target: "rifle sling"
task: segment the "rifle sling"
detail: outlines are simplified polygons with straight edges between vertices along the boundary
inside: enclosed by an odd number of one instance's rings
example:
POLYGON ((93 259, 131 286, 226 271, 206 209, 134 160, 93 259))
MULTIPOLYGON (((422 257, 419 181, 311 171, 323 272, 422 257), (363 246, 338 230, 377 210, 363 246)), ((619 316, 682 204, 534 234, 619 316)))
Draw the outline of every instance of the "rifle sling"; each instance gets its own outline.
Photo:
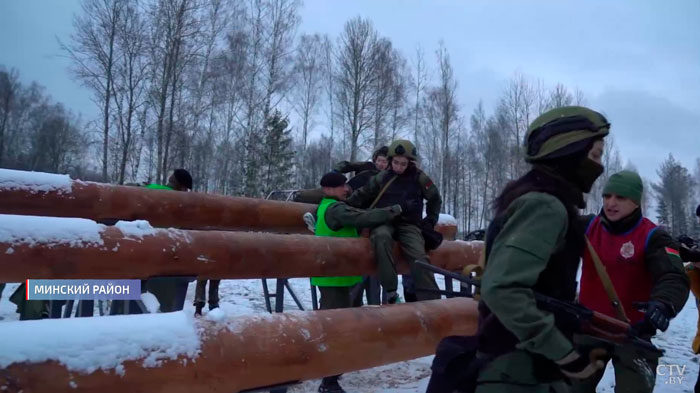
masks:
POLYGON ((627 323, 630 321, 627 316, 616 292, 613 284, 607 272, 605 267, 596 252, 588 237, 584 235, 587 247, 593 261, 595 268, 607 295, 610 300, 619 320, 621 320, 627 323))
POLYGON ((369 207, 369 209, 373 209, 379 201, 380 199, 388 188, 398 176, 394 175, 384 186, 380 191, 376 198, 375 199, 369 207))

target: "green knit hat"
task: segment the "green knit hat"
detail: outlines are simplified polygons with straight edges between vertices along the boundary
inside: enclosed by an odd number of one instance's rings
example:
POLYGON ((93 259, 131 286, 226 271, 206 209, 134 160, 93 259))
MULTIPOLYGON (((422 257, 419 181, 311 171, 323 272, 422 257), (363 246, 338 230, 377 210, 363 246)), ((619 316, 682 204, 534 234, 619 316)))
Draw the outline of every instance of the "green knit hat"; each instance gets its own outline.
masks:
POLYGON ((613 194, 630 199, 638 205, 640 206, 643 192, 643 183, 641 177, 636 172, 630 171, 621 171, 610 176, 603 190, 603 195, 609 194, 613 194))

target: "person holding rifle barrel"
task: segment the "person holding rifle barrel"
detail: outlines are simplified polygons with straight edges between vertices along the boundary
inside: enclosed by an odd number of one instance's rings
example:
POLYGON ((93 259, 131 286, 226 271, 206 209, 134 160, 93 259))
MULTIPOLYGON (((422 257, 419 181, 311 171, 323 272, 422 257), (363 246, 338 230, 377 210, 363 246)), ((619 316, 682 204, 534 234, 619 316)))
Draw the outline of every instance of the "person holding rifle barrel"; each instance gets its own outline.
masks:
POLYGON ((589 377, 605 365, 597 358, 599 351, 582 352, 574 348, 572 330, 558 324, 553 313, 543 308, 536 300, 536 293, 558 300, 570 302, 576 298, 576 276, 583 245, 583 235, 576 223, 579 218, 579 210, 585 206, 583 193, 589 192, 594 182, 603 172, 602 158, 605 136, 609 134, 610 124, 603 115, 587 108, 572 106, 550 110, 534 120, 528 129, 525 139, 525 160, 532 165, 531 170, 506 186, 494 203, 495 215, 487 230, 484 254, 484 271, 481 281, 477 354, 479 372, 475 382, 477 393, 502 392, 556 392, 568 390, 566 379, 581 379, 589 377))

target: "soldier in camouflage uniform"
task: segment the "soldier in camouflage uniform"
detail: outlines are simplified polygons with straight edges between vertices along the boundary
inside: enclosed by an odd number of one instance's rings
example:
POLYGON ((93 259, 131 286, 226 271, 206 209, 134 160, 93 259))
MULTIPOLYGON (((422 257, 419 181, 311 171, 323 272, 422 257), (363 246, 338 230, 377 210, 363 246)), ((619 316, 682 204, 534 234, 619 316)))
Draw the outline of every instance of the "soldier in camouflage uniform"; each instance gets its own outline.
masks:
POLYGON ((575 350, 572 341, 573 333, 556 324, 553 314, 537 307, 533 291, 561 300, 573 301, 576 295, 576 275, 583 246, 583 235, 576 224, 579 210, 585 206, 583 195, 604 170, 601 161, 604 146, 603 139, 609 132, 610 123, 601 114, 582 107, 563 107, 546 112, 533 121, 527 132, 525 160, 533 165, 529 172, 507 185, 495 202, 495 217, 487 230, 485 250, 485 270, 482 278, 479 320, 477 359, 484 363, 477 377, 476 393, 503 392, 565 392, 569 390, 564 378, 582 379, 592 375, 603 366, 603 362, 575 350))
MULTIPOLYGON (((325 195, 317 210, 318 221, 315 230, 315 235, 325 237, 358 237, 358 228, 373 228, 391 221, 401 213, 401 207, 397 205, 379 209, 363 210, 351 207, 344 202, 350 188, 346 184, 345 176, 336 172, 330 172, 323 176, 320 183, 325 195)), ((320 302, 320 309, 348 308, 352 306, 351 288, 362 280, 362 276, 346 276, 344 277, 315 277, 311 279, 312 284, 318 287, 321 293, 320 302)), ((345 393, 338 383, 338 375, 324 378, 318 391, 322 393, 345 393)))
MULTIPOLYGON (((348 199, 348 204, 361 208, 366 208, 374 205, 379 208, 399 204, 402 208, 402 214, 392 222, 372 229, 370 236, 377 260, 380 282, 387 292, 389 304, 401 301, 397 291, 398 281, 393 252, 394 240, 398 241, 405 257, 411 267, 411 274, 417 289, 438 290, 433 273, 417 267, 414 262, 418 260, 427 261, 425 243, 420 226, 425 225, 433 227, 437 224, 442 203, 440 193, 429 177, 416 166, 417 152, 415 146, 408 140, 397 140, 392 143, 388 150, 389 167, 370 179, 367 185, 355 191, 348 199), (422 218, 424 200, 427 200, 426 217, 422 218)), ((426 291, 417 293, 417 300, 439 299, 440 295, 426 291)))

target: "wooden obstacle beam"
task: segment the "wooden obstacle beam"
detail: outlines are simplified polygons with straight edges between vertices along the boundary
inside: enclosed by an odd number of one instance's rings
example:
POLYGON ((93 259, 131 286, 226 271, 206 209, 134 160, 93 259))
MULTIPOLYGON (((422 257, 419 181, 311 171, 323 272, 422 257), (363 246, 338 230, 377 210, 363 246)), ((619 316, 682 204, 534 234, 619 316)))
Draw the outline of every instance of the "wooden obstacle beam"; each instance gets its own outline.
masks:
MULTIPOLYGON (((66 175, 61 175, 0 169, 0 214, 87 218, 100 222, 113 222, 117 220, 147 220, 155 227, 168 227, 205 230, 258 231, 282 233, 311 234, 302 220, 303 213, 316 211, 317 205, 189 192, 156 190, 133 186, 121 186, 72 180, 66 175)), ((440 223, 435 227, 448 240, 454 240, 457 230, 457 225, 440 223)))
POLYGON ((290 382, 319 378, 411 359, 433 354, 439 340, 449 335, 467 335, 476 333, 478 311, 475 302, 465 297, 388 306, 262 315, 223 317, 220 321, 194 320, 182 312, 150 315, 11 322, 0 324, 0 337, 13 337, 5 353, 0 353, 0 388, 4 393, 79 392, 139 392, 188 393, 193 392, 226 393, 290 382), (92 334, 76 335, 75 331, 88 331, 92 334), (159 333, 148 335, 143 332, 154 330, 159 333), (102 354, 93 348, 102 348, 102 354))
MULTIPOLYGON (((125 222, 112 226, 101 225, 90 220, 70 218, 0 215, 0 282, 19 282, 28 278, 65 279, 141 279, 156 276, 198 276, 202 278, 236 279, 255 278, 284 278, 322 276, 368 275, 376 272, 376 264, 369 238, 339 238, 247 232, 195 231, 172 229, 154 229, 145 222, 125 222)), ((429 255, 434 265, 451 270, 459 270, 469 264, 478 263, 482 242, 449 241, 444 243, 429 255)), ((398 271, 405 274, 409 271, 407 264, 399 258, 398 271)), ((396 255, 401 255, 397 244, 396 255)))

